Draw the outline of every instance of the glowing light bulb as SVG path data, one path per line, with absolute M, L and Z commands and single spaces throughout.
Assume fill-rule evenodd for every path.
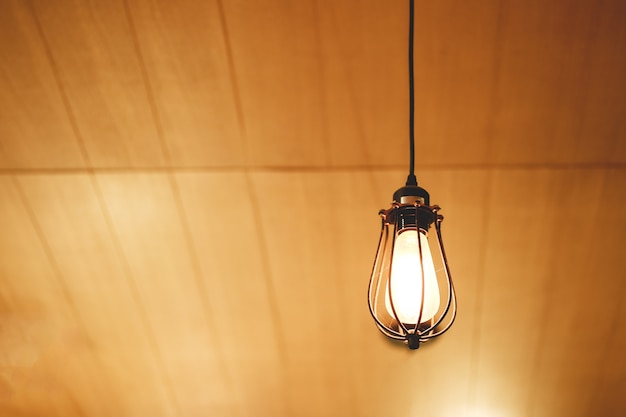
M 419 234 L 419 243 L 418 239 L 418 230 L 410 229 L 401 232 L 396 238 L 392 257 L 390 283 L 391 297 L 387 294 L 385 302 L 388 311 L 393 317 L 394 315 L 391 303 L 391 298 L 396 312 L 399 320 L 405 324 L 416 324 L 419 317 L 422 293 L 422 270 L 420 266 L 420 243 L 421 243 L 424 278 L 423 282 L 425 290 L 424 295 L 424 305 L 420 322 L 425 322 L 433 318 L 439 309 L 440 301 L 440 296 L 434 264 L 429 246 L 427 237 L 422 230 Z

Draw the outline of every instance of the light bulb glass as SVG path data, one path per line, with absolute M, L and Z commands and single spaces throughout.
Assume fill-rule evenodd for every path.
M 391 304 L 391 299 L 398 317 L 402 323 L 416 325 L 419 316 L 422 293 L 422 270 L 420 266 L 420 261 L 423 263 L 424 280 L 424 305 L 420 322 L 423 323 L 433 318 L 439 309 L 440 301 L 440 296 L 434 264 L 425 232 L 410 229 L 400 232 L 395 241 L 391 264 L 391 272 L 390 281 L 391 297 L 387 294 L 385 302 L 389 314 L 394 316 Z M 420 243 L 421 242 L 422 256 L 420 260 Z

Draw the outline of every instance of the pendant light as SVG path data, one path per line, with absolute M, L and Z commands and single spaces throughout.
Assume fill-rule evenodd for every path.
M 368 291 L 368 299 L 370 312 L 379 330 L 389 338 L 404 341 L 410 349 L 417 349 L 421 343 L 441 335 L 451 327 L 456 315 L 456 297 L 442 241 L 441 228 L 443 216 L 439 214 L 440 206 L 430 204 L 429 193 L 418 185 L 414 172 L 415 159 L 414 132 L 414 78 L 413 59 L 414 25 L 414 0 L 409 0 L 409 126 L 410 164 L 406 185 L 394 193 L 391 208 L 380 210 L 382 227 Z

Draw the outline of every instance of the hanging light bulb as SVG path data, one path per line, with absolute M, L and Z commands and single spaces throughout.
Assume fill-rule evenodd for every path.
M 440 297 L 434 264 L 429 246 L 426 232 L 422 230 L 418 231 L 414 228 L 404 230 L 399 233 L 393 249 L 391 269 L 389 281 L 389 287 L 385 301 L 388 314 L 394 315 L 394 311 L 389 294 L 393 297 L 395 309 L 399 320 L 404 323 L 415 325 L 418 321 L 420 310 L 420 303 L 415 300 L 420 300 L 424 291 L 423 313 L 420 322 L 425 322 L 433 318 L 438 310 L 440 303 Z M 420 274 L 416 274 L 415 270 L 420 268 L 420 246 L 421 244 L 423 258 L 421 262 L 424 272 L 424 282 L 422 283 Z
M 395 192 L 391 208 L 379 211 L 382 221 L 382 228 L 368 292 L 369 310 L 382 333 L 393 339 L 406 341 L 410 349 L 417 349 L 421 343 L 443 334 L 451 327 L 456 316 L 456 297 L 445 254 L 441 234 L 441 223 L 444 217 L 439 214 L 440 207 L 430 205 L 429 193 L 418 185 L 414 172 L 415 160 L 414 131 L 414 85 L 413 52 L 414 14 L 414 0 L 409 0 L 409 125 L 410 165 L 406 185 Z
M 370 283 L 368 297 L 370 311 L 379 329 L 389 338 L 406 341 L 410 349 L 417 349 L 421 343 L 440 335 L 450 328 L 456 315 L 456 299 L 441 238 L 441 223 L 444 217 L 439 214 L 439 206 L 429 206 L 429 195 L 424 189 L 415 185 L 408 185 L 396 191 L 391 208 L 379 211 L 382 221 L 382 228 Z

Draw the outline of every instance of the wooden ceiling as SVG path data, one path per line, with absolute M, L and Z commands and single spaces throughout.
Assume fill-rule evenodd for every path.
M 449 334 L 413 352 L 380 336 L 367 310 L 366 291 L 378 235 L 378 209 L 385 208 L 407 175 L 406 1 L 342 0 L 4 0 L 0 1 L 0 414 L 4 416 L 269 417 L 345 416 L 366 417 L 616 417 L 626 415 L 626 307 L 626 3 L 619 0 L 557 0 L 416 1 L 416 120 L 419 181 L 443 209 L 445 242 L 459 296 L 459 318 Z

